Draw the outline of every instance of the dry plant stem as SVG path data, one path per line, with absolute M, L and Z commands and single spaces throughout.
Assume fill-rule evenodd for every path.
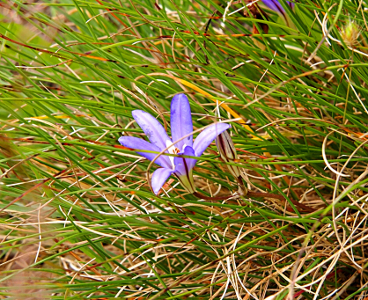
M 286 201 L 285 197 L 284 197 L 281 195 L 276 195 L 272 193 L 253 192 L 249 191 L 248 191 L 243 182 L 241 177 L 239 177 L 238 180 L 238 182 L 243 191 L 245 191 L 245 192 L 244 196 L 253 197 L 270 198 L 282 200 Z M 310 212 L 314 212 L 315 210 L 305 205 L 294 200 L 290 199 L 290 200 L 292 203 L 305 211 Z
M 231 198 L 235 196 L 232 195 L 228 196 L 215 197 L 212 197 L 206 196 L 201 193 L 197 192 L 194 192 L 193 195 L 199 198 L 206 200 L 226 200 Z
M 253 197 L 272 198 L 286 201 L 286 198 L 281 195 L 277 195 L 270 193 L 254 192 L 248 191 L 247 196 L 252 197 Z M 314 212 L 315 210 L 310 207 L 307 206 L 294 200 L 290 199 L 290 200 L 294 205 L 299 207 L 300 208 L 304 211 L 309 212 Z
M 296 282 L 297 281 L 296 274 L 297 276 L 296 271 L 298 268 L 299 264 L 302 259 L 303 255 L 305 252 L 312 236 L 315 231 L 321 223 L 323 218 L 326 216 L 330 209 L 326 208 L 324 212 L 321 215 L 318 222 L 315 223 L 309 232 L 303 243 L 298 255 L 297 259 L 297 263 L 294 265 L 292 273 L 292 283 Z M 358 178 L 349 185 L 346 189 L 347 190 L 354 185 L 354 183 L 358 182 L 367 175 L 368 171 L 368 167 Z M 330 205 L 331 209 L 333 209 L 335 204 L 342 198 L 342 194 L 338 198 L 333 200 L 335 201 Z M 339 250 L 342 251 L 346 251 L 344 250 Z
M 244 196 L 260 198 L 270 198 L 282 200 L 286 200 L 283 196 L 270 193 L 253 192 L 249 191 Z M 226 200 L 232 198 L 237 195 L 222 196 L 220 197 L 212 197 L 206 196 L 201 193 L 197 192 L 196 192 L 192 194 L 199 198 L 207 200 Z M 305 205 L 294 200 L 291 200 L 293 204 L 297 206 L 307 212 L 313 212 L 315 211 L 311 208 Z
M 240 176 L 237 178 L 238 184 L 238 193 L 242 196 L 243 196 L 247 195 L 249 191 L 245 184 L 244 183 L 242 179 L 242 176 Z

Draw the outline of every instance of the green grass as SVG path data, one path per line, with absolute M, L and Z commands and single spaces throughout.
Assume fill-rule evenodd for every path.
M 368 150 L 367 145 L 368 49 L 367 28 L 364 5 L 357 1 L 298 1 L 294 11 L 287 9 L 288 22 L 261 4 L 262 14 L 243 7 L 243 3 L 232 2 L 226 11 L 227 1 L 174 0 L 170 1 L 93 1 L 6 1 L 0 7 L 0 160 L 1 257 L 0 299 L 66 299 L 308 299 L 365 299 L 367 295 L 367 212 L 365 204 L 367 197 Z M 195 131 L 216 120 L 216 106 L 221 103 L 220 113 L 223 120 L 232 120 L 240 116 L 250 127 L 239 121 L 231 121 L 231 134 L 239 156 L 235 164 L 242 169 L 249 195 L 238 196 L 238 180 L 231 175 L 213 143 L 201 158 L 194 170 L 196 189 L 212 200 L 200 199 L 187 193 L 172 176 L 158 197 L 153 194 L 147 181 L 147 169 L 150 175 L 157 167 L 117 142 L 120 135 L 145 136 L 130 114 L 133 109 L 148 111 L 170 130 L 170 101 L 176 93 L 185 93 L 190 100 Z M 350 32 L 345 29 L 352 21 L 357 30 Z M 268 197 L 252 197 L 252 193 L 268 193 Z M 299 203 L 309 208 L 306 212 Z

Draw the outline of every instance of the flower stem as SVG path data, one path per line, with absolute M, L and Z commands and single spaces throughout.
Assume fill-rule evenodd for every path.
M 239 196 L 246 196 L 252 198 L 252 197 L 257 198 L 270 198 L 287 201 L 285 197 L 281 195 L 277 195 L 272 193 L 256 192 L 248 191 L 248 190 L 244 184 L 240 175 L 237 179 L 239 184 Z M 203 195 L 203 194 L 196 191 L 193 195 L 199 198 L 207 200 L 226 200 L 231 198 L 235 196 L 235 195 L 224 196 L 218 197 L 211 197 Z M 313 212 L 316 211 L 312 208 L 295 200 L 291 199 L 290 200 L 292 203 L 303 211 L 306 212 Z
M 233 195 L 217 197 L 212 197 L 206 196 L 201 193 L 197 192 L 194 192 L 193 195 L 199 198 L 207 200 L 226 200 L 232 197 L 233 197 Z

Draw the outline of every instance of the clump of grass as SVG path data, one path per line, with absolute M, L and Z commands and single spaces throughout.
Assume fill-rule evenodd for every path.
M 11 2 L 2 4 L 0 81 L 1 253 L 1 294 L 3 298 L 88 299 L 122 298 L 134 299 L 364 299 L 367 295 L 366 249 L 367 147 L 367 26 L 362 5 L 355 1 L 308 1 L 296 4 L 294 12 L 284 3 L 286 20 L 258 3 L 262 9 L 236 1 L 92 1 L 45 2 Z M 213 200 L 199 199 L 187 193 L 172 177 L 158 197 L 152 193 L 146 180 L 149 162 L 116 142 L 122 134 L 143 137 L 143 133 L 133 121 L 131 110 L 142 109 L 157 117 L 168 128 L 169 107 L 172 96 L 180 92 L 190 97 L 194 128 L 198 129 L 216 120 L 216 109 L 220 105 L 221 120 L 232 120 L 231 134 L 239 155 L 236 165 L 241 168 L 249 194 L 232 196 L 238 189 L 238 181 L 231 175 L 213 143 L 194 169 L 197 190 Z M 230 196 L 227 200 L 215 200 L 219 196 Z

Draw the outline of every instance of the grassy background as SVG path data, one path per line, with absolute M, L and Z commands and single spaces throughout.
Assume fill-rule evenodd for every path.
M 157 1 L 111 0 L 5 1 L 1 3 L 0 36 L 0 129 L 1 259 L 0 297 L 10 299 L 250 299 L 365 299 L 367 295 L 367 214 L 365 203 L 367 196 L 367 71 L 367 25 L 363 1 L 300 1 L 293 12 L 287 7 L 287 20 L 268 9 L 259 1 L 260 12 L 253 6 L 243 7 L 248 1 L 207 1 L 185 0 Z M 152 193 L 147 182 L 148 162 L 117 143 L 120 135 L 145 136 L 130 114 L 133 109 L 141 109 L 153 114 L 170 130 L 169 109 L 172 96 L 180 92 L 190 97 L 195 130 L 215 121 L 216 104 L 223 103 L 220 113 L 224 120 L 240 117 L 251 126 L 232 121 L 231 133 L 240 158 L 236 163 L 242 169 L 249 191 L 272 193 L 275 197 L 236 196 L 225 201 L 216 200 L 216 196 L 232 195 L 238 188 L 237 180 L 230 175 L 214 144 L 203 155 L 194 170 L 196 188 L 203 194 L 213 197 L 212 201 L 199 199 L 185 192 L 174 177 L 170 179 L 158 197 Z

